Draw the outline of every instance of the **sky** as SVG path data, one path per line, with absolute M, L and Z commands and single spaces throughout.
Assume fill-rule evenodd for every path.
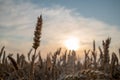
M 5 46 L 8 53 L 13 53 L 11 52 L 18 53 L 27 54 L 32 47 L 34 34 L 33 36 L 34 31 L 37 21 L 37 17 L 41 15 L 42 13 L 43 21 L 42 34 L 40 46 L 38 50 L 39 51 L 41 51 L 42 56 L 46 56 L 48 53 L 53 52 L 57 49 L 61 47 L 61 48 L 65 48 L 64 41 L 71 37 L 75 37 L 78 38 L 80 47 L 79 50 L 79 54 L 83 54 L 81 52 L 85 50 L 83 49 L 91 49 L 93 40 L 95 40 L 97 44 L 97 47 L 102 45 L 102 40 L 104 40 L 110 37 L 112 38 L 110 50 L 117 52 L 120 47 L 120 35 L 119 37 L 120 31 L 120 0 L 0 0 L 0 47 Z

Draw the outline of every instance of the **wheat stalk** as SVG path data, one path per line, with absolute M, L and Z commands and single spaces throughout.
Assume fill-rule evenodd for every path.
M 4 47 L 5 49 L 4 45 L 1 49 L 0 54 L 0 64 L 1 62 L 1 57 L 4 51 Z
M 2 62 L 4 64 L 5 63 L 6 53 L 4 50 Z
M 30 49 L 30 51 L 28 53 L 28 59 L 30 62 L 30 55 L 32 51 L 32 49 Z
M 33 46 L 32 46 L 35 50 L 34 55 L 32 57 L 31 65 L 30 76 L 30 80 L 34 80 L 34 64 L 36 57 L 36 51 L 40 44 L 41 31 L 42 27 L 42 16 L 41 14 L 39 18 L 38 16 L 36 27 L 34 33 L 34 39 L 33 37 L 34 41 Z M 30 54 L 28 54 L 28 59 L 31 60 L 29 58 Z M 30 52 L 31 54 L 31 51 Z
M 93 62 L 96 70 L 97 66 L 96 60 L 97 56 L 96 50 L 95 39 L 93 42 L 93 48 L 92 55 L 94 59 L 94 62 Z
M 104 68 L 104 72 L 108 72 L 109 68 L 108 69 L 109 65 L 110 58 L 109 53 L 109 48 L 111 40 L 111 38 L 109 38 L 105 41 L 103 41 L 103 45 L 104 57 L 103 63 L 105 64 L 103 64 Z
M 10 56 L 8 56 L 8 58 L 11 62 L 15 70 L 18 70 L 19 69 L 17 64 L 18 63 L 14 60 L 15 59 Z
M 33 48 L 36 50 L 40 44 L 41 31 L 42 27 L 42 15 L 39 16 L 41 17 L 38 17 L 36 28 L 34 34 L 34 39 Z

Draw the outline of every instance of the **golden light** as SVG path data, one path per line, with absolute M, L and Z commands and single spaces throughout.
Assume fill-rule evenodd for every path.
M 68 38 L 66 41 L 65 39 L 64 45 L 65 45 L 67 49 L 72 50 L 78 50 L 79 48 L 79 39 L 75 38 L 76 37 L 71 37 L 72 38 Z

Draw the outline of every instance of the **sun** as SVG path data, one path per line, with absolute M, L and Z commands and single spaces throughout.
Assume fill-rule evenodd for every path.
M 72 37 L 68 38 L 66 41 L 65 39 L 64 45 L 65 45 L 67 49 L 72 50 L 78 50 L 79 48 L 79 39 L 78 39 L 74 37 Z

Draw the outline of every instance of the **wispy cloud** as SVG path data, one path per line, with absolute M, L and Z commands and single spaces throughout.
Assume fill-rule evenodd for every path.
M 80 39 L 81 47 L 82 50 L 82 46 L 90 46 L 90 43 L 92 43 L 92 40 L 96 40 L 99 44 L 100 42 L 100 41 L 107 38 L 107 37 L 111 37 L 113 38 L 112 45 L 119 47 L 117 43 L 115 42 L 120 43 L 120 39 L 119 35 L 120 33 L 120 29 L 116 26 L 107 24 L 103 22 L 93 18 L 85 18 L 85 17 L 80 15 L 76 10 L 72 9 L 68 9 L 62 6 L 46 7 L 42 7 L 38 5 L 32 4 L 34 3 L 29 2 L 29 0 L 24 3 L 24 1 L 22 1 L 19 3 L 14 2 L 14 0 L 3 0 L 5 1 L 0 1 L 1 5 L 0 3 L 0 30 L 1 32 L 0 37 L 1 45 L 3 45 L 8 46 L 9 50 L 11 48 L 17 51 L 19 48 L 19 51 L 28 53 L 28 51 L 32 46 L 32 40 L 35 24 L 36 26 L 36 19 L 41 13 L 43 16 L 43 27 L 42 32 L 41 47 L 41 51 L 44 52 L 48 52 L 52 50 L 54 50 L 59 47 L 64 47 L 63 42 L 66 39 L 70 36 L 75 36 L 79 38 Z

